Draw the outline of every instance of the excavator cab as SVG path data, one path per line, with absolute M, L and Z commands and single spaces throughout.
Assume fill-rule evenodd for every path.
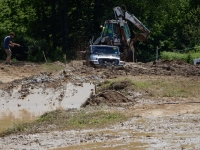
M 121 42 L 119 42 L 124 40 L 124 37 L 122 35 L 119 23 L 117 20 L 107 20 L 106 19 L 105 24 L 102 30 L 102 35 L 100 36 L 105 37 L 107 37 L 105 36 L 109 37 L 110 40 L 114 42 L 114 45 L 121 45 Z M 123 27 L 125 35 L 127 40 L 130 39 L 131 35 L 130 30 L 128 26 L 127 22 L 124 22 L 124 27 Z
M 113 40 L 113 38 L 119 38 L 119 32 L 117 30 L 117 24 L 106 22 L 104 28 L 103 33 L 102 31 L 102 36 L 105 37 L 105 36 L 109 36 L 110 40 Z

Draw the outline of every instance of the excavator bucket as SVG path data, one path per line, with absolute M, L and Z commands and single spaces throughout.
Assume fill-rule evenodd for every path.
M 147 41 L 149 34 L 141 33 L 137 33 L 136 36 L 137 40 L 141 42 Z

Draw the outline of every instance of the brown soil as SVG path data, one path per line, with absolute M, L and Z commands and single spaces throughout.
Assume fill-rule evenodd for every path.
M 97 84 L 103 80 L 108 79 L 118 78 L 128 76 L 139 76 L 143 75 L 154 76 L 173 76 L 200 77 L 200 66 L 191 65 L 181 61 L 170 61 L 162 60 L 155 63 L 156 62 L 142 63 L 128 63 L 123 67 L 99 68 L 88 67 L 84 65 L 82 61 L 74 61 L 66 65 L 60 62 L 52 63 L 52 65 L 63 66 L 63 70 L 57 71 L 60 69 L 52 71 L 40 66 L 45 64 L 37 64 L 33 63 L 21 62 L 15 63 L 11 66 L 1 64 L 0 67 L 1 68 L 0 73 L 0 89 L 8 91 L 12 90 L 23 83 L 21 90 L 22 95 L 27 96 L 29 92 L 28 88 L 31 87 L 33 89 L 38 87 L 47 88 L 55 88 L 64 84 L 68 82 L 72 82 L 75 84 L 79 84 L 85 82 L 92 82 Z M 126 97 L 120 93 L 120 90 L 126 89 L 126 87 L 133 85 L 128 81 L 124 81 L 120 82 L 112 83 L 108 89 L 114 91 L 105 91 L 94 96 L 87 101 L 85 105 L 99 105 L 103 103 L 110 104 L 122 103 L 131 102 Z
M 130 103 L 132 102 L 133 104 L 133 100 L 128 99 L 127 97 L 120 93 L 115 91 L 106 91 L 102 92 L 94 96 L 92 96 L 86 100 L 86 101 L 82 106 L 84 107 L 88 105 L 93 106 L 98 106 L 102 104 L 105 104 L 109 106 L 121 106 L 125 103 Z
M 108 105 L 112 110 L 120 107 L 123 113 L 132 115 L 134 117 L 130 120 L 104 129 L 96 129 L 92 130 L 55 132 L 50 135 L 50 133 L 42 133 L 44 134 L 34 136 L 30 135 L 23 136 L 19 135 L 4 138 L 0 140 L 0 146 L 1 143 L 10 145 L 11 148 L 20 147 L 21 146 L 25 149 L 28 147 L 34 146 L 38 149 L 48 149 L 58 147 L 64 147 L 72 145 L 80 146 L 82 144 L 102 142 L 105 147 L 109 147 L 111 142 L 114 141 L 115 145 L 121 141 L 121 144 L 126 147 L 127 142 L 136 141 L 140 143 L 138 148 L 151 149 L 200 149 L 199 138 L 200 133 L 199 104 L 199 97 L 145 97 L 145 94 L 149 91 L 143 91 L 142 96 L 138 96 L 139 94 L 132 91 L 128 91 L 128 87 L 133 85 L 130 81 L 113 82 L 106 90 L 100 89 L 101 92 L 92 94 L 83 105 L 84 107 L 89 106 Z M 0 65 L 0 89 L 9 91 L 12 90 L 23 83 L 23 87 L 21 89 L 21 94 L 25 96 L 29 94 L 30 87 L 35 88 L 39 87 L 44 88 L 55 88 L 69 82 L 79 85 L 85 82 L 93 83 L 96 85 L 100 84 L 105 80 L 131 77 L 135 80 L 141 80 L 150 79 L 154 81 L 165 78 L 167 81 L 176 82 L 178 78 L 182 81 L 186 80 L 195 84 L 200 78 L 200 65 L 195 66 L 179 61 L 171 61 L 161 60 L 157 62 L 141 63 L 128 63 L 123 67 L 96 68 L 84 66 L 82 61 L 75 61 L 65 64 L 61 63 L 57 63 L 58 66 L 63 66 L 63 70 L 56 71 L 44 70 L 40 64 L 28 63 L 17 63 L 12 66 Z M 0 147 L 0 149 L 6 149 L 6 147 Z M 52 140 L 54 143 L 58 145 L 52 144 Z M 136 147 L 132 147 L 129 149 L 133 149 Z M 124 90 L 126 94 L 122 92 Z M 90 135 L 93 135 L 91 139 Z

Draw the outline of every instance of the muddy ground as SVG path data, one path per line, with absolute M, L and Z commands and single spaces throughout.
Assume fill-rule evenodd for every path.
M 94 68 L 83 65 L 83 61 L 75 61 L 64 64 L 60 62 L 51 63 L 61 67 L 51 70 L 41 66 L 45 64 L 39 64 L 23 62 L 16 63 L 12 66 L 0 65 L 0 90 L 10 92 L 21 84 L 21 98 L 28 96 L 32 92 L 28 89 L 47 88 L 57 88 L 62 85 L 69 82 L 75 85 L 80 85 L 84 83 L 90 83 L 95 84 L 97 89 L 93 93 L 82 106 L 87 107 L 94 107 L 104 104 L 108 107 L 104 108 L 110 110 L 114 109 L 126 114 L 132 114 L 133 117 L 128 121 L 109 126 L 106 128 L 100 128 L 87 130 L 59 131 L 47 132 L 35 134 L 22 134 L 12 135 L 0 138 L 0 149 L 4 150 L 15 149 L 24 149 L 28 150 L 35 149 L 45 150 L 66 147 L 62 149 L 121 149 L 164 149 L 168 150 L 177 149 L 188 149 L 195 150 L 200 149 L 200 104 L 200 99 L 198 96 L 194 97 L 148 97 L 145 90 L 142 94 L 135 91 L 120 92 L 131 84 L 128 82 L 121 82 L 117 84 L 113 83 L 107 90 L 98 89 L 98 85 L 109 79 L 116 79 L 130 77 L 136 80 L 150 79 L 155 80 L 163 78 L 176 82 L 177 79 L 190 80 L 194 82 L 200 80 L 200 66 L 190 65 L 181 61 L 171 61 L 161 60 L 157 62 L 141 63 L 128 63 L 123 67 Z M 61 94 L 59 98 L 54 101 L 62 100 L 63 95 Z

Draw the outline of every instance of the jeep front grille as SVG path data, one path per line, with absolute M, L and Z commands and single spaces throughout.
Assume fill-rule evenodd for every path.
M 99 64 L 102 65 L 109 64 L 114 65 L 118 65 L 119 64 L 119 60 L 117 59 L 105 59 L 101 58 L 99 59 L 98 60 Z

